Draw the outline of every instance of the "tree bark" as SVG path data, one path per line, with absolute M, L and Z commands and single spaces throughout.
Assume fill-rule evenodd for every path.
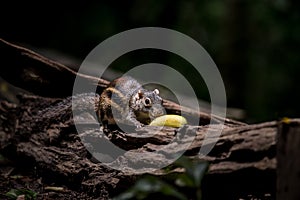
M 259 191 L 263 193 L 274 193 L 276 176 L 275 140 L 277 128 L 277 122 L 271 122 L 253 125 L 244 125 L 232 127 L 219 125 L 193 126 L 189 125 L 179 129 L 155 127 L 149 126 L 127 133 L 118 130 L 103 135 L 91 113 L 85 112 L 76 117 L 84 116 L 85 120 L 80 123 L 80 130 L 75 129 L 71 107 L 71 101 L 52 99 L 34 96 L 19 96 L 21 102 L 18 106 L 1 101 L 0 153 L 10 159 L 35 168 L 44 181 L 62 182 L 67 185 L 82 191 L 93 191 L 92 194 L 98 197 L 116 190 L 114 188 L 126 188 L 127 184 L 136 179 L 135 169 L 130 167 L 141 162 L 145 163 L 150 174 L 165 176 L 170 173 L 162 170 L 151 171 L 157 166 L 172 162 L 170 155 L 181 153 L 193 159 L 209 161 L 210 165 L 208 175 L 205 179 L 203 185 L 208 196 L 217 195 L 213 190 L 220 185 L 220 192 L 238 195 L 242 192 L 251 194 Z M 112 157 L 115 163 L 122 163 L 122 160 L 130 160 L 132 165 L 124 165 L 121 171 L 115 170 L 101 163 L 95 161 L 88 150 L 96 152 L 92 147 L 106 145 L 109 141 L 127 151 L 121 155 L 112 155 L 108 152 L 100 152 L 102 156 Z M 224 128 L 220 137 L 211 137 L 209 141 L 217 143 L 209 154 L 203 157 L 198 153 L 209 130 L 215 131 Z M 142 157 L 136 158 L 136 152 L 140 153 Z M 172 142 L 176 137 L 180 142 L 176 143 Z M 150 153 L 159 150 L 157 154 Z M 177 169 L 172 172 L 177 174 Z
M 204 199 L 212 199 L 219 198 L 228 199 L 244 197 L 249 194 L 258 195 L 275 194 L 276 182 L 276 142 L 277 122 L 269 122 L 260 124 L 250 125 L 230 119 L 214 116 L 209 113 L 197 112 L 164 99 L 164 106 L 168 113 L 183 113 L 191 117 L 201 118 L 201 124 L 190 124 L 178 129 L 147 126 L 143 128 L 126 132 L 120 130 L 116 130 L 106 133 L 102 132 L 92 109 L 86 110 L 79 108 L 86 107 L 92 108 L 96 97 L 86 94 L 81 94 L 75 97 L 75 105 L 79 109 L 72 113 L 72 97 L 68 97 L 76 75 L 83 79 L 89 84 L 97 84 L 100 90 L 108 86 L 108 81 L 98 78 L 76 73 L 69 68 L 22 47 L 17 46 L 0 39 L 0 47 L 3 54 L 1 61 L 2 66 L 10 66 L 7 71 L 1 66 L 0 70 L 1 76 L 12 83 L 34 93 L 36 95 L 18 95 L 20 103 L 18 105 L 2 101 L 0 103 L 0 153 L 20 166 L 35 169 L 35 173 L 41 177 L 43 182 L 58 183 L 65 185 L 71 190 L 82 191 L 89 197 L 107 199 L 131 185 L 141 174 L 136 174 L 135 166 L 142 162 L 145 166 L 145 172 L 158 176 L 165 177 L 175 173 L 179 173 L 183 170 L 176 168 L 169 172 L 162 170 L 155 170 L 157 166 L 165 166 L 173 163 L 172 156 L 182 154 L 196 160 L 208 161 L 210 163 L 208 173 L 204 178 L 202 186 Z M 126 151 L 121 154 L 110 152 L 105 146 L 112 143 Z M 198 154 L 202 147 L 206 147 L 216 143 L 211 151 L 206 155 Z M 97 161 L 93 155 L 98 155 L 100 159 L 104 159 L 109 165 Z M 114 165 L 120 167 L 117 171 L 109 166 Z M 214 134 L 221 130 L 221 136 Z M 75 127 L 74 120 L 80 125 Z M 42 190 L 41 196 L 45 195 Z M 224 121 L 224 125 L 220 122 Z

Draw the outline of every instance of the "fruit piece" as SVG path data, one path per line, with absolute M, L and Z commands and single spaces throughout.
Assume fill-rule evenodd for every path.
M 182 126 L 186 124 L 187 124 L 187 120 L 183 117 L 179 115 L 165 115 L 158 117 L 153 120 L 149 125 L 152 126 L 166 126 L 173 127 L 177 128 Z

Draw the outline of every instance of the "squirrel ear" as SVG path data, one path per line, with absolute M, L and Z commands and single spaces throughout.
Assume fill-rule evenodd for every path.
M 159 90 L 158 89 L 154 89 L 154 91 L 153 92 L 158 95 L 159 95 Z
M 141 99 L 143 97 L 144 93 L 140 90 L 138 90 L 138 92 L 135 97 L 137 100 Z

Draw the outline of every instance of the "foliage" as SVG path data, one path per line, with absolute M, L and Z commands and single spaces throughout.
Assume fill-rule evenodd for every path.
M 183 168 L 186 172 L 169 177 L 167 181 L 162 180 L 160 177 L 147 175 L 143 177 L 135 183 L 135 185 L 130 188 L 126 191 L 114 198 L 114 200 L 120 200 L 143 199 L 155 199 L 155 197 L 161 199 L 176 199 L 180 200 L 195 199 L 201 200 L 201 183 L 202 179 L 208 168 L 208 164 L 205 162 L 194 162 L 189 159 L 185 157 L 181 157 L 172 167 L 179 167 Z M 166 172 L 170 170 L 169 167 L 165 169 Z
M 6 196 L 12 199 L 17 199 L 20 195 L 24 195 L 25 196 L 25 200 L 35 200 L 37 195 L 37 193 L 31 190 L 23 189 L 11 189 L 10 191 L 6 193 Z
M 171 197 L 174 199 L 183 200 L 187 200 L 187 198 L 181 193 L 176 190 L 176 188 L 171 185 L 152 176 L 147 176 L 142 179 L 136 182 L 136 184 L 131 188 L 127 191 L 114 198 L 115 200 L 119 200 L 140 199 L 149 199 L 155 195 L 160 195 L 160 197 Z

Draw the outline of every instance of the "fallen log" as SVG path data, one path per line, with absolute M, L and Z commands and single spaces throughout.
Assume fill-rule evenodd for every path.
M 78 75 L 89 84 L 96 84 L 100 89 L 104 89 L 109 82 L 105 80 L 77 73 L 69 68 L 22 47 L 12 44 L 0 39 L 0 46 L 3 58 L 0 62 L 1 66 L 10 66 L 9 70 L 0 67 L 1 76 L 11 83 L 28 90 L 36 95 L 19 95 L 19 104 L 14 104 L 4 101 L 0 101 L 0 153 L 13 162 L 20 166 L 33 170 L 37 176 L 42 178 L 43 183 L 62 184 L 70 190 L 83 192 L 86 198 L 95 198 L 108 199 L 127 188 L 142 174 L 149 173 L 163 178 L 171 174 L 182 173 L 180 169 L 176 168 L 171 171 L 159 170 L 156 166 L 168 166 L 174 162 L 174 155 L 184 155 L 194 160 L 209 161 L 209 172 L 204 178 L 202 186 L 204 199 L 213 199 L 217 198 L 228 199 L 244 197 L 248 195 L 269 195 L 274 198 L 276 185 L 276 142 L 277 122 L 270 122 L 254 125 L 250 125 L 230 119 L 225 119 L 202 112 L 195 112 L 191 109 L 182 107 L 176 103 L 164 100 L 164 106 L 168 113 L 183 113 L 191 117 L 200 118 L 201 124 L 187 125 L 179 129 L 147 126 L 137 130 L 133 129 L 127 132 L 116 130 L 106 133 L 102 132 L 92 110 L 81 110 L 73 114 L 70 93 L 74 79 Z M 94 102 L 93 96 L 83 94 L 77 98 L 79 104 L 90 104 Z M 112 143 L 125 151 L 112 153 L 105 146 Z M 214 146 L 208 154 L 201 155 L 201 147 Z M 42 189 L 39 194 L 41 198 L 46 198 L 50 194 Z M 142 162 L 144 167 L 142 172 L 136 173 L 136 167 Z M 221 130 L 221 135 L 210 134 Z M 74 120 L 79 124 L 79 128 L 74 124 Z M 101 160 L 106 162 L 99 162 L 97 158 Z
M 117 188 L 125 188 L 128 183 L 136 179 L 135 168 L 130 168 L 129 164 L 120 170 L 115 170 L 100 162 L 96 162 L 89 151 L 97 151 L 89 146 L 105 145 L 109 140 L 121 148 L 126 150 L 126 154 L 115 157 L 115 162 L 122 163 L 121 160 L 130 160 L 132 166 L 139 162 L 143 161 L 147 167 L 144 171 L 152 174 L 162 176 L 167 174 L 162 170 L 155 170 L 155 167 L 174 162 L 169 155 L 175 155 L 180 152 L 193 159 L 210 161 L 209 174 L 205 180 L 203 186 L 208 192 L 210 187 L 215 188 L 216 184 L 223 188 L 219 191 L 225 192 L 230 188 L 230 194 L 238 194 L 242 191 L 250 194 L 258 191 L 274 194 L 276 175 L 275 141 L 277 129 L 277 122 L 271 122 L 253 125 L 246 125 L 233 127 L 220 125 L 192 126 L 187 126 L 180 129 L 153 127 L 147 127 L 128 133 L 117 131 L 104 135 L 97 125 L 89 122 L 81 123 L 82 127 L 79 131 L 74 125 L 71 104 L 65 109 L 61 109 L 61 103 L 66 101 L 26 95 L 20 97 L 20 105 L 16 106 L 12 104 L 1 102 L 0 153 L 16 162 L 36 168 L 40 176 L 46 181 L 62 182 L 74 189 L 85 191 L 93 191 L 93 195 L 97 197 L 112 193 Z M 218 130 L 224 128 L 219 138 L 209 138 L 217 143 L 209 154 L 203 157 L 199 153 L 200 148 L 209 129 Z M 92 115 L 88 117 L 89 113 L 80 113 L 87 119 L 92 119 Z M 172 142 L 176 137 L 180 137 L 180 144 Z M 161 149 L 156 155 L 150 153 Z M 143 156 L 136 158 L 136 152 Z M 111 156 L 109 152 L 100 152 L 107 155 Z M 180 133 L 186 136 L 181 138 Z

